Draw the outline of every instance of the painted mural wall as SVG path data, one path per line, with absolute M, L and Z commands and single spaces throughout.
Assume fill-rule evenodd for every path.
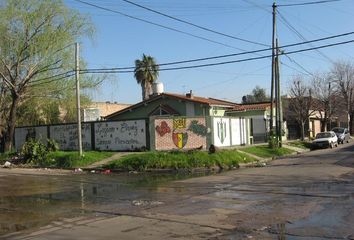
M 137 120 L 133 121 L 128 121 L 106 122 L 99 122 L 94 124 L 95 132 L 95 148 L 98 150 L 112 150 L 116 151 L 131 150 L 146 148 L 146 124 L 145 120 Z
M 65 125 L 57 125 L 51 126 L 49 127 L 50 131 L 50 138 L 55 140 L 59 145 L 60 146 L 60 150 L 76 150 L 78 149 L 77 132 L 77 124 L 69 124 Z M 91 135 L 91 124 L 87 123 L 88 124 L 82 124 L 82 146 L 84 150 L 91 150 L 92 148 Z
M 167 119 L 167 118 L 154 120 L 155 142 L 155 150 L 162 150 L 185 149 L 183 150 L 199 148 L 206 149 L 207 147 L 207 140 L 206 140 L 208 132 L 209 132 L 207 127 L 205 118 L 193 118 L 180 117 L 180 118 Z
M 214 145 L 219 147 L 223 147 L 230 146 L 231 144 L 230 124 L 230 122 L 229 118 L 224 118 L 214 117 L 213 120 L 214 141 Z
M 16 128 L 15 131 L 15 147 L 17 151 L 21 149 L 23 145 L 26 141 L 27 140 L 31 138 L 40 140 L 42 143 L 46 144 L 48 136 L 47 135 L 47 127 L 45 126 L 40 126 L 36 127 L 28 127 Z

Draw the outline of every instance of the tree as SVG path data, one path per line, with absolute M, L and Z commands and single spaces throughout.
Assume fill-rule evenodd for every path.
M 354 66 L 351 62 L 338 61 L 333 65 L 331 73 L 331 78 L 337 85 L 338 89 L 342 96 L 344 100 L 346 112 L 348 115 L 348 128 L 350 129 L 350 133 L 353 134 L 354 132 L 352 128 L 354 117 L 354 101 L 353 97 L 354 81 Z
M 72 86 L 72 79 L 66 78 L 66 71 L 72 70 L 74 65 L 73 60 L 73 49 L 67 46 L 73 43 L 79 38 L 83 36 L 90 36 L 93 32 L 93 28 L 90 20 L 82 16 L 77 12 L 67 8 L 61 0 L 9 0 L 0 2 L 0 80 L 5 91 L 6 101 L 1 102 L 2 106 L 7 104 L 9 106 L 4 117 L 0 122 L 6 122 L 5 129 L 5 150 L 11 150 L 12 146 L 14 131 L 17 118 L 17 109 L 20 104 L 30 98 L 35 89 L 42 89 L 41 94 L 53 96 L 55 94 L 60 95 L 65 88 Z M 58 80 L 50 84 L 50 80 Z M 61 76 L 56 79 L 52 76 Z
M 305 85 L 302 76 L 298 76 L 293 79 L 290 88 L 289 111 L 293 113 L 296 120 L 301 128 L 301 140 L 305 140 L 305 125 L 308 121 L 315 111 L 313 108 L 311 92 L 311 88 Z
M 318 110 L 317 112 L 318 117 L 321 122 L 321 130 L 322 132 L 327 130 L 327 126 L 330 122 L 334 113 L 335 113 L 338 105 L 338 93 L 334 87 L 331 79 L 329 74 L 315 74 L 312 79 L 313 99 L 313 103 L 314 107 Z
M 258 86 L 256 86 L 252 91 L 252 93 L 242 97 L 242 103 L 254 103 L 261 102 L 270 101 L 270 97 L 266 94 L 266 90 L 265 89 Z
M 147 100 L 152 93 L 152 84 L 157 80 L 159 73 L 159 67 L 153 57 L 143 54 L 142 58 L 140 61 L 139 59 L 135 60 L 135 67 L 134 74 L 138 84 L 140 84 L 142 88 L 142 98 L 143 100 Z

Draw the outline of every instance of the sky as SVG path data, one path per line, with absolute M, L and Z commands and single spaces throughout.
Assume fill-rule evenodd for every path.
M 93 39 L 80 39 L 81 56 L 86 62 L 88 68 L 134 67 L 134 61 L 146 54 L 154 57 L 158 64 L 231 54 L 268 48 L 272 41 L 272 0 L 130 0 L 132 2 L 176 18 L 231 36 L 253 42 L 247 42 L 206 31 L 143 9 L 121 0 L 84 0 L 82 1 L 161 25 L 154 25 L 72 0 L 64 0 L 66 5 L 90 17 L 97 31 Z M 217 98 L 240 103 L 243 95 L 250 94 L 254 86 L 260 86 L 270 93 L 271 77 L 271 57 L 256 60 L 232 63 L 207 67 L 168 71 L 160 71 L 158 80 L 163 83 L 165 92 L 183 94 L 192 90 L 196 96 Z M 315 0 L 277 0 L 277 34 L 280 46 L 312 40 L 354 31 L 354 0 L 335 0 L 323 3 L 288 6 L 281 6 L 286 5 L 323 1 Z M 281 92 L 286 95 L 292 78 L 301 76 L 309 82 L 312 74 L 329 72 L 335 61 L 354 61 L 354 42 L 320 49 L 316 51 L 309 51 L 281 56 Z M 109 76 L 96 91 L 88 92 L 94 101 L 107 101 L 133 104 L 141 101 L 141 86 L 137 84 L 133 73 L 120 73 Z M 271 50 L 255 54 L 250 54 L 173 66 L 186 66 L 238 60 L 270 55 Z M 286 52 L 352 40 L 354 35 L 281 49 Z

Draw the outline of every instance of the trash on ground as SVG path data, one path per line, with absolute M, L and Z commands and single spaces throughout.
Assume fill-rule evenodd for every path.
M 11 167 L 12 163 L 8 161 L 6 161 L 3 166 L 4 168 L 8 168 Z

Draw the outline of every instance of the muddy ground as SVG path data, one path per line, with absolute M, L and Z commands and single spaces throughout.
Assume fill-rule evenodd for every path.
M 29 171 L 0 169 L 0 214 L 1 238 L 6 239 L 354 239 L 354 144 L 350 143 L 337 148 L 310 152 L 289 158 L 275 160 L 265 167 L 243 169 L 205 176 L 190 177 L 183 175 L 99 174 L 75 174 L 68 172 L 37 173 Z

